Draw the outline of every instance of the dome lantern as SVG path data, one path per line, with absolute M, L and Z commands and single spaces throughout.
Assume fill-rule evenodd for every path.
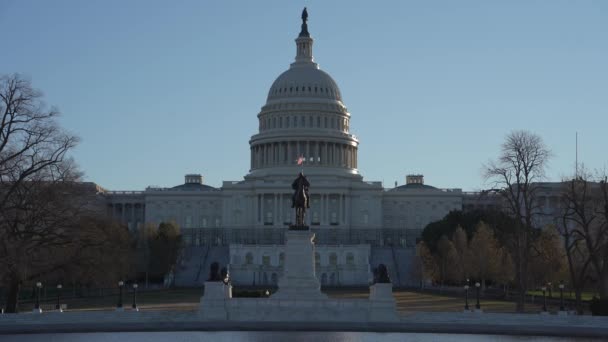
M 293 67 L 302 66 L 308 66 L 312 65 L 317 67 L 317 63 L 314 63 L 314 59 L 312 53 L 313 40 L 310 36 L 307 25 L 308 15 L 307 11 L 305 6 L 301 16 L 302 20 L 301 31 L 299 35 L 295 40 L 297 48 L 297 53 L 295 61 L 291 66 Z

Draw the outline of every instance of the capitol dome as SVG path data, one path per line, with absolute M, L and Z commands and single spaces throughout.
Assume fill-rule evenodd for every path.
M 251 151 L 250 172 L 246 178 L 263 178 L 269 176 L 275 177 L 283 175 L 290 177 L 300 170 L 305 169 L 308 175 L 344 176 L 360 178 L 357 167 L 357 152 L 359 143 L 356 137 L 350 133 L 350 114 L 342 101 L 341 93 L 337 84 L 329 74 L 321 70 L 314 60 L 312 51 L 314 41 L 309 34 L 307 23 L 308 14 L 305 10 L 302 14 L 301 32 L 295 40 L 296 52 L 295 61 L 290 64 L 290 68 L 276 78 L 269 90 L 266 102 L 258 114 L 259 130 L 249 141 Z
M 280 75 L 273 83 L 269 91 L 267 101 L 270 101 L 296 97 L 302 97 L 326 99 L 342 101 L 341 94 L 337 84 L 330 75 L 323 71 L 314 63 L 314 65 L 302 66 L 298 66 L 292 65 L 292 67 Z

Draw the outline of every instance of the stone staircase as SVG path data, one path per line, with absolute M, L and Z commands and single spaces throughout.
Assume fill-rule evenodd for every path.
M 218 262 L 222 268 L 227 265 L 229 260 L 229 254 L 228 247 L 220 246 L 194 246 L 190 247 L 186 247 L 183 252 L 183 258 L 178 267 L 177 266 L 178 271 L 176 272 L 174 284 L 179 287 L 184 287 L 201 286 L 208 277 L 208 273 L 212 262 Z

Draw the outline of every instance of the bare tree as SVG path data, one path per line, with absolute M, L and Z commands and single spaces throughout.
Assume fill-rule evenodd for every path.
M 493 183 L 493 188 L 498 189 L 503 199 L 505 212 L 514 218 L 516 224 L 512 227 L 511 231 L 504 234 L 509 236 L 507 243 L 515 265 L 515 276 L 518 287 L 517 311 L 523 312 L 525 305 L 525 296 L 528 284 L 528 262 L 530 258 L 533 243 L 538 231 L 535 225 L 536 218 L 540 213 L 538 198 L 538 183 L 544 179 L 546 165 L 551 154 L 539 136 L 527 131 L 513 131 L 508 135 L 502 145 L 500 154 L 497 160 L 489 163 L 485 168 L 485 178 Z
M 78 141 L 76 137 L 61 129 L 56 120 L 58 113 L 55 109 L 46 109 L 40 92 L 32 88 L 30 82 L 17 75 L 0 76 L 0 281 L 7 286 L 7 312 L 17 312 L 19 291 L 23 284 L 50 277 L 63 275 L 67 270 L 87 263 L 99 265 L 95 258 L 88 258 L 92 251 L 107 246 L 115 234 L 101 234 L 99 225 L 87 224 L 85 218 L 98 216 L 103 209 L 98 201 L 97 190 L 91 183 L 80 183 L 80 172 L 68 154 Z

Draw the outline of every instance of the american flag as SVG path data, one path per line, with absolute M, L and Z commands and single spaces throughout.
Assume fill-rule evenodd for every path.
M 304 155 L 300 155 L 296 161 L 297 163 L 297 165 L 302 165 L 304 163 L 305 159 L 303 156 Z

